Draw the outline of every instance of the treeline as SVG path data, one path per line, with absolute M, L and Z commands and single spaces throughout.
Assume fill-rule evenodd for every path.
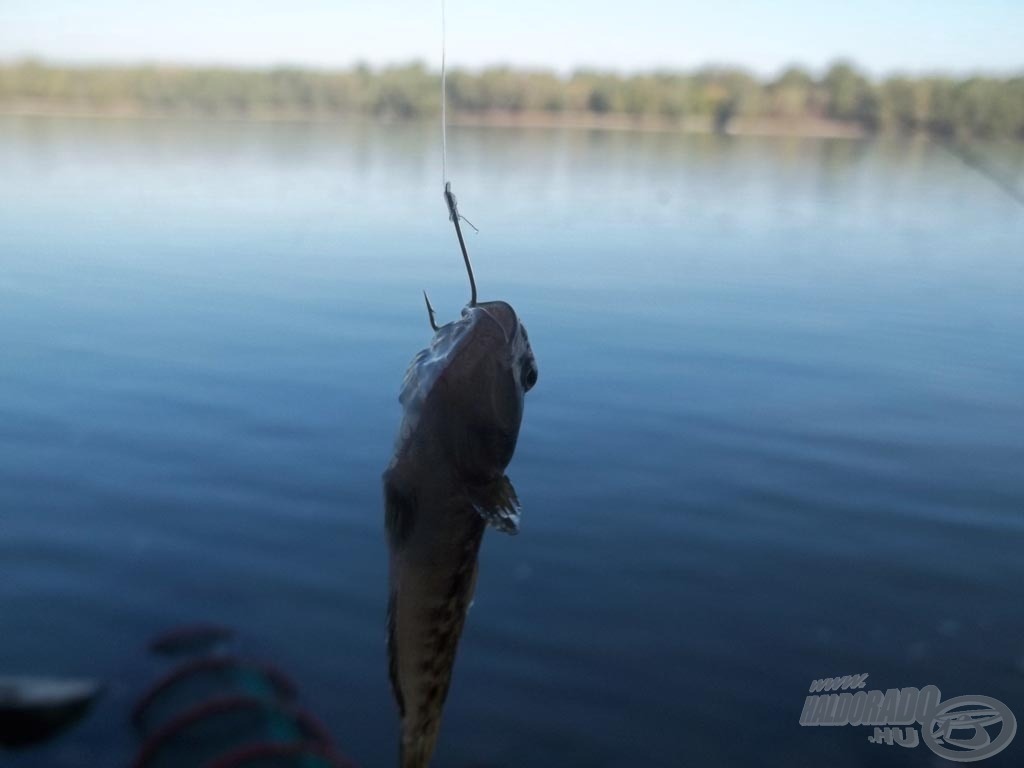
M 686 73 L 661 71 L 631 76 L 584 70 L 563 77 L 550 72 L 494 68 L 477 72 L 455 71 L 448 75 L 449 108 L 458 113 L 505 114 L 592 115 L 679 122 L 701 119 L 717 130 L 726 130 L 736 121 L 769 121 L 795 123 L 826 120 L 866 131 L 922 132 L 956 138 L 1024 138 L 1024 75 L 1009 77 L 893 76 L 874 81 L 849 63 L 838 62 L 820 76 L 796 66 L 766 80 L 738 68 L 708 68 Z M 251 70 L 157 66 L 117 67 L 61 67 L 31 60 L 0 65 L 0 107 L 153 114 L 196 114 L 220 116 L 295 116 L 328 117 L 362 114 L 408 119 L 436 114 L 439 106 L 439 75 L 418 64 L 378 69 L 360 66 L 344 71 L 320 71 L 290 68 Z

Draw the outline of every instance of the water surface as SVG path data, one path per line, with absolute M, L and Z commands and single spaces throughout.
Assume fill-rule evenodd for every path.
M 992 183 L 929 142 L 748 139 L 580 131 L 451 130 L 451 174 L 463 211 L 482 231 L 469 237 L 483 299 L 506 298 L 527 322 L 540 370 L 510 474 L 525 505 L 520 536 L 487 535 L 476 602 L 463 641 L 437 756 L 438 766 L 934 766 L 932 753 L 867 744 L 867 729 L 801 729 L 797 721 L 811 679 L 867 671 L 875 688 L 938 685 L 946 697 L 970 693 L 997 697 L 1024 719 L 1024 211 Z M 407 362 L 430 338 L 420 290 L 428 289 L 442 320 L 455 317 L 468 293 L 441 197 L 437 130 L 417 125 L 274 124 L 0 118 L 0 671 L 99 675 L 112 687 L 90 720 L 44 750 L 6 758 L 12 767 L 124 765 L 135 744 L 125 721 L 131 701 L 160 668 L 144 654 L 147 637 L 178 622 L 213 619 L 238 628 L 244 648 L 284 666 L 347 751 L 365 767 L 393 765 L 397 726 L 384 663 L 385 554 L 379 481 L 399 418 L 397 391 Z M 1024 746 L 1018 742 L 985 765 L 1018 765 Z M 1000 150 L 1004 168 L 1024 168 L 1020 151 Z

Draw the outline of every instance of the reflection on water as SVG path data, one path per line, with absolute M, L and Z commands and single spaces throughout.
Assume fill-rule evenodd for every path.
M 992 695 L 1024 717 L 1024 522 L 1024 302 L 1024 215 L 995 185 L 930 143 L 752 139 L 573 131 L 456 129 L 450 136 L 452 174 L 461 209 L 482 231 L 469 239 L 483 299 L 508 299 L 527 321 L 543 377 L 530 398 L 511 475 L 525 505 L 521 536 L 487 536 L 479 586 L 450 695 L 437 761 L 442 766 L 927 765 L 930 753 L 869 745 L 863 729 L 797 726 L 809 682 L 836 674 L 870 673 L 875 688 L 938 685 L 945 695 Z M 135 746 L 127 723 L 130 703 L 153 673 L 144 639 L 173 623 L 213 619 L 237 628 L 254 651 L 288 669 L 344 750 L 366 767 L 391 764 L 398 731 L 384 664 L 385 557 L 379 483 L 399 414 L 396 395 L 407 361 L 429 338 L 420 290 L 427 288 L 442 320 L 455 316 L 465 299 L 465 282 L 442 202 L 436 130 L 420 126 L 2 119 L 0 126 L 0 479 L 0 672 L 95 676 L 111 683 L 90 719 L 44 751 L 9 757 L 11 766 L 124 764 Z M 985 764 L 1015 765 L 1015 745 Z

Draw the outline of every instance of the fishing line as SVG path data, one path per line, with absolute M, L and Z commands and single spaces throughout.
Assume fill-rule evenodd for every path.
M 446 91 L 446 4 L 445 0 L 441 0 L 442 29 L 441 42 L 441 122 L 442 144 L 442 182 L 443 188 L 447 188 L 448 181 L 447 172 L 447 146 Z
M 464 221 L 477 232 L 476 227 L 459 213 L 456 198 L 452 191 L 447 171 L 447 121 L 446 106 L 447 98 L 446 77 L 447 73 L 446 58 L 446 0 L 441 0 L 442 31 L 441 82 L 441 117 L 442 139 L 442 176 L 444 195 L 450 218 L 454 225 L 471 286 L 471 293 L 470 306 L 475 306 L 477 302 L 477 290 L 471 263 L 460 224 L 460 220 Z M 432 327 L 434 327 L 433 311 L 427 299 L 427 304 Z

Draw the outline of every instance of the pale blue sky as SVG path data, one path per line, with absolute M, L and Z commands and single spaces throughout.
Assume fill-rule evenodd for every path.
M 850 0 L 841 3 L 804 0 L 717 2 L 713 0 L 507 0 L 503 2 L 448 0 L 449 61 L 474 67 L 496 63 L 544 66 L 564 70 L 583 65 L 629 70 L 657 67 L 687 68 L 709 62 L 741 64 L 767 74 L 795 60 L 817 68 L 839 56 L 852 58 L 876 74 L 897 70 L 1024 71 L 1024 0 Z M 34 55 L 66 61 L 164 61 L 250 65 L 296 64 L 310 66 L 340 66 L 362 59 L 375 64 L 421 59 L 435 66 L 439 60 L 440 0 L 276 0 L 0 0 L 0 58 Z

